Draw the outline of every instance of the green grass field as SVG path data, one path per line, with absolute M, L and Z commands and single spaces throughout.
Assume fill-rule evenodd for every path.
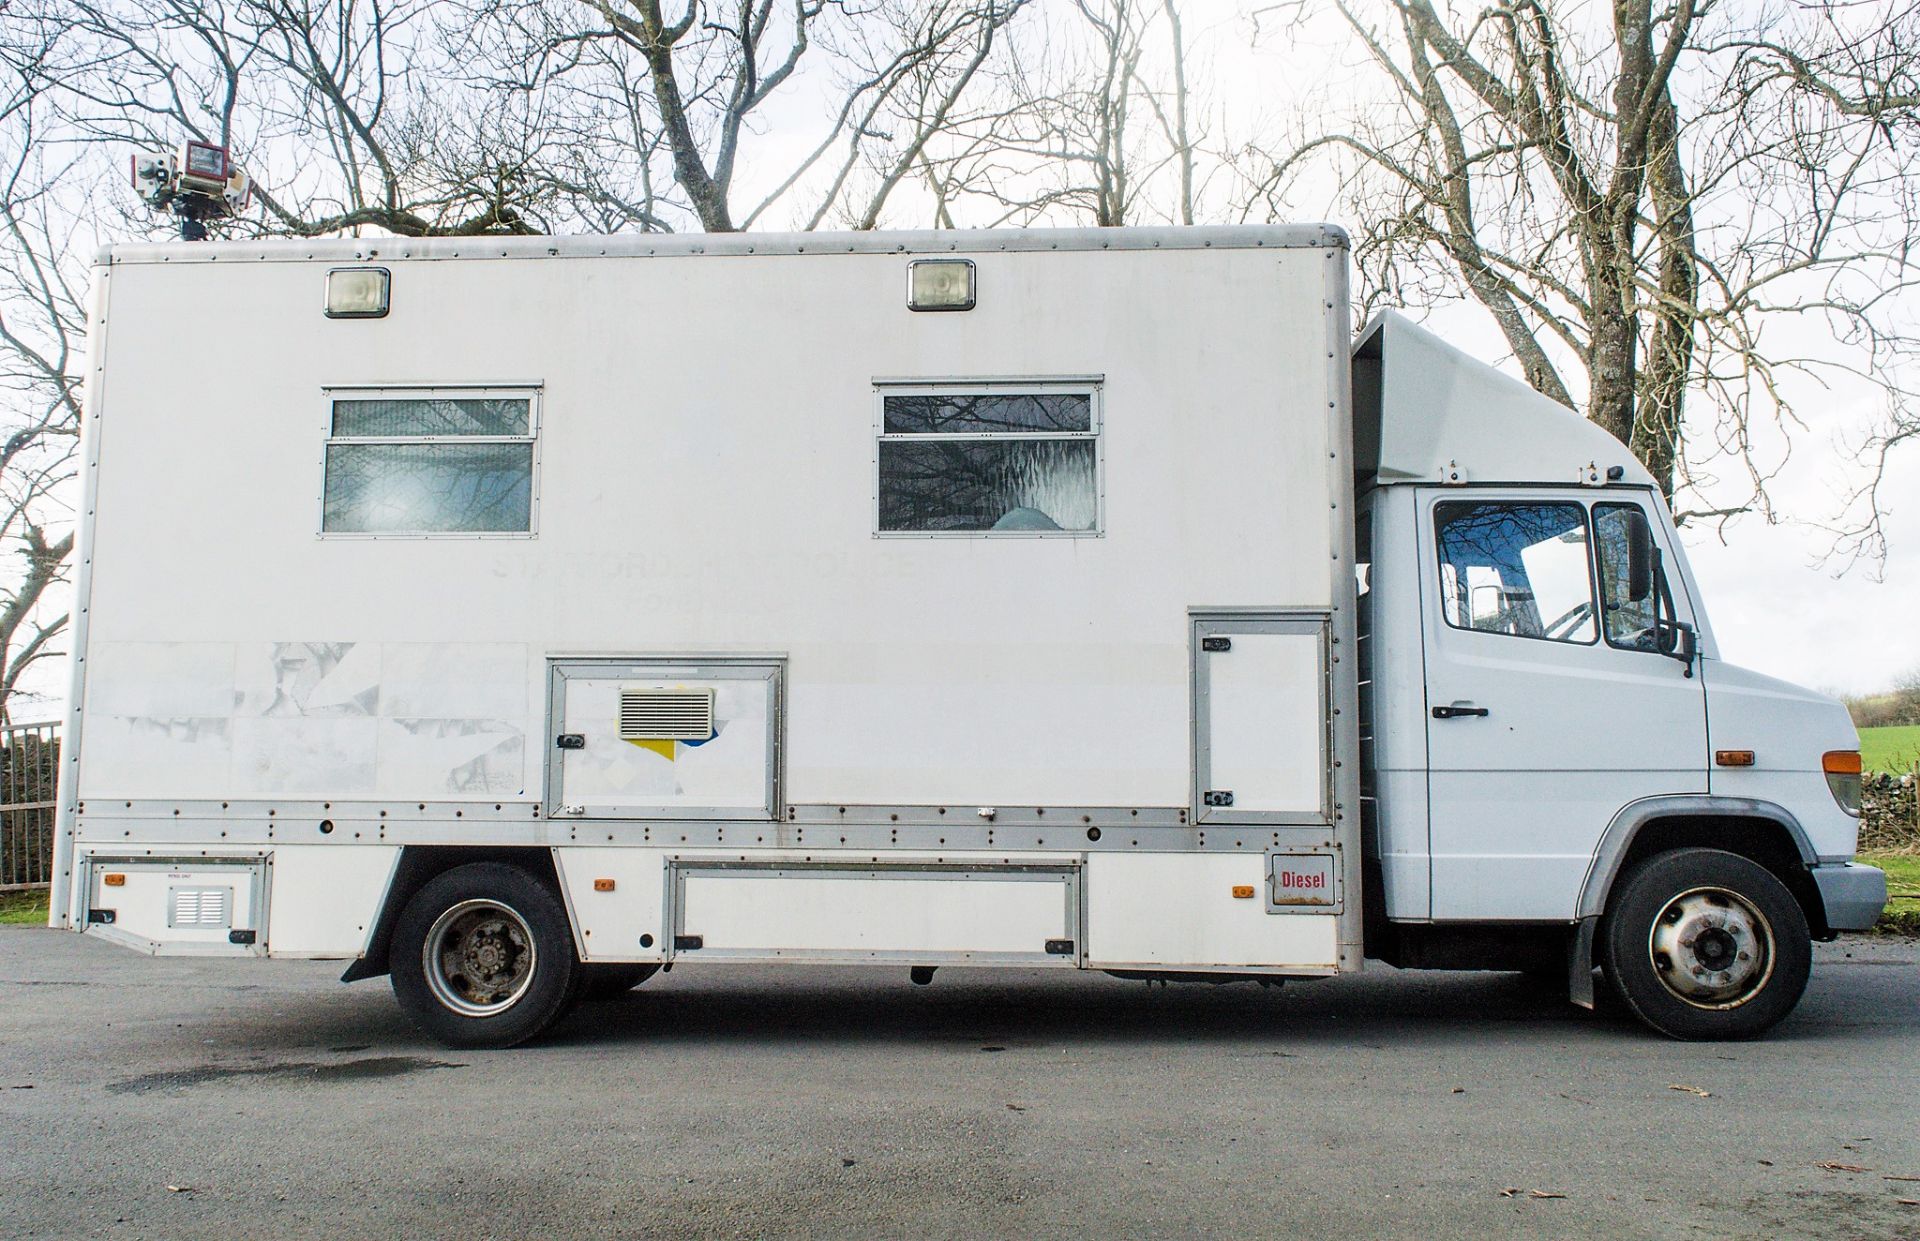
M 1904 772 L 1912 769 L 1916 761 L 1920 761 L 1920 725 L 1902 725 L 1860 729 L 1863 767 L 1869 772 Z
M 44 890 L 7 893 L 0 893 L 0 925 L 45 925 L 48 917 L 48 892 Z
M 1886 933 L 1920 936 L 1920 856 L 1909 854 L 1892 854 L 1880 852 L 1868 852 L 1860 855 L 1860 861 L 1879 867 L 1887 874 L 1890 900 L 1875 930 Z

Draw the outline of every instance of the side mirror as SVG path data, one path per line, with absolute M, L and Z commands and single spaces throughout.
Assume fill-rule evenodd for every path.
M 1639 603 L 1648 600 L 1654 589 L 1656 550 L 1649 522 L 1644 512 L 1636 507 L 1623 509 L 1627 547 L 1626 602 Z

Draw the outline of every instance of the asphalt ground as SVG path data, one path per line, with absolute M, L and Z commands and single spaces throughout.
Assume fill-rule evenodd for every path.
M 339 963 L 149 958 L 73 933 L 0 927 L 0 1235 L 27 1237 L 964 1237 L 1920 1237 L 1920 947 L 1915 941 L 1855 939 L 1820 947 L 1807 999 L 1766 1041 L 1683 1045 L 1646 1032 L 1620 1011 L 1584 1012 L 1519 975 L 1390 971 L 1268 990 L 1248 984 L 1156 986 L 1064 972 L 942 969 L 928 988 L 910 986 L 902 969 L 682 967 L 617 1000 L 583 1006 L 541 1043 L 505 1052 L 453 1052 L 427 1042 L 404 1020 L 383 981 L 339 985 Z

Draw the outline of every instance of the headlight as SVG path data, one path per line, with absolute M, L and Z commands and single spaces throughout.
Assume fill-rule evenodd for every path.
M 1862 785 L 1862 765 L 1860 752 L 1856 750 L 1826 752 L 1822 757 L 1822 765 L 1830 790 L 1836 801 L 1845 812 L 1855 817 L 1860 813 Z

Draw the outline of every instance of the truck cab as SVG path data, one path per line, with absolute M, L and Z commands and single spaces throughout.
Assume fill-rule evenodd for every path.
M 1854 862 L 1859 795 L 1858 738 L 1841 703 L 1722 661 L 1676 529 L 1654 480 L 1624 446 L 1586 420 L 1389 312 L 1363 330 L 1353 351 L 1364 809 L 1370 956 L 1412 966 L 1567 968 L 1574 1000 L 1591 1007 L 1597 963 L 1640 1017 L 1671 1035 L 1708 1037 L 1759 1033 L 1792 1008 L 1806 982 L 1812 940 L 1871 925 L 1885 901 L 1884 876 Z

